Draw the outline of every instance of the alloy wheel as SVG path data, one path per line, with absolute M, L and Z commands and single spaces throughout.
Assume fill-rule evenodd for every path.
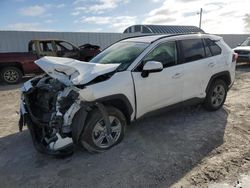
M 17 71 L 13 70 L 8 70 L 4 72 L 3 77 L 6 81 L 12 83 L 10 82 L 15 82 L 19 79 L 19 75 Z
M 211 100 L 213 106 L 216 107 L 220 106 L 223 102 L 225 97 L 226 92 L 224 87 L 222 86 L 224 85 L 217 85 L 214 89 L 212 93 Z
M 98 147 L 103 148 L 107 148 L 113 145 L 119 138 L 122 130 L 122 126 L 120 121 L 117 117 L 113 116 L 109 116 L 110 124 L 111 128 L 111 132 L 112 133 L 108 134 L 107 129 L 105 124 L 104 119 L 102 119 L 96 123 L 92 132 L 92 137 L 94 144 Z

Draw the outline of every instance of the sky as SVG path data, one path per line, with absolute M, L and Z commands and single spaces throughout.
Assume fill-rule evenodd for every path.
M 0 0 L 0 30 L 14 30 L 37 31 L 62 31 L 85 32 L 123 32 L 129 26 L 137 24 L 175 25 L 199 25 L 199 9 L 203 7 L 202 28 L 206 33 L 225 34 L 235 34 L 250 33 L 250 0 Z

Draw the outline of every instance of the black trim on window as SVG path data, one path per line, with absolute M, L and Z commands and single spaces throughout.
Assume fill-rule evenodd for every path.
M 182 47 L 180 43 L 180 41 L 175 41 L 177 50 L 177 65 L 182 64 L 182 63 L 184 59 L 182 51 Z
M 179 64 L 184 64 L 185 62 L 183 51 L 183 47 L 181 41 L 182 40 L 178 40 L 177 42 L 176 40 L 178 48 L 177 51 L 178 49 L 178 54 Z
M 205 38 L 202 39 L 202 40 L 205 52 L 206 59 L 207 58 L 214 56 L 213 55 L 210 48 L 206 43 Z M 206 51 L 207 48 L 210 54 L 210 57 L 207 53 L 207 49 Z
M 145 62 L 143 59 L 154 50 L 162 44 L 170 42 L 174 42 L 175 44 L 176 49 L 177 53 L 177 60 L 174 65 L 166 66 L 163 65 L 164 70 L 166 68 L 175 66 L 181 64 L 180 62 L 181 62 L 179 58 L 180 54 L 181 50 L 180 52 L 180 47 L 178 43 L 177 45 L 177 41 L 164 41 L 166 42 L 162 42 L 157 45 L 147 53 L 137 65 L 133 72 L 142 72 L 143 66 Z
M 212 40 L 208 38 L 204 38 L 206 44 L 209 48 L 212 55 L 213 56 L 220 55 L 222 52 L 222 50 L 219 45 L 216 44 L 217 41 Z M 216 50 L 218 50 L 219 48 L 219 52 L 216 52 Z M 214 44 L 214 46 L 210 45 L 213 44 Z M 218 49 L 215 49 L 216 48 Z

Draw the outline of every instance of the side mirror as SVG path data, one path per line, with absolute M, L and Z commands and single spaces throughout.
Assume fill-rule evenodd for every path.
M 241 46 L 241 43 L 240 43 L 236 46 Z
M 161 62 L 155 61 L 150 61 L 146 62 L 144 66 L 143 67 L 143 68 L 141 76 L 144 77 L 148 77 L 149 73 L 161 72 L 163 69 L 163 64 Z

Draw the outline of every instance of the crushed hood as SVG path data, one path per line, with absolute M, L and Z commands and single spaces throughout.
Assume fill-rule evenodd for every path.
M 46 56 L 34 62 L 38 65 L 38 66 L 50 76 L 53 78 L 58 80 L 66 85 L 80 85 L 85 84 L 91 81 L 97 77 L 104 74 L 114 71 L 115 71 L 119 64 L 103 64 L 84 62 L 69 58 L 65 58 L 55 57 Z

